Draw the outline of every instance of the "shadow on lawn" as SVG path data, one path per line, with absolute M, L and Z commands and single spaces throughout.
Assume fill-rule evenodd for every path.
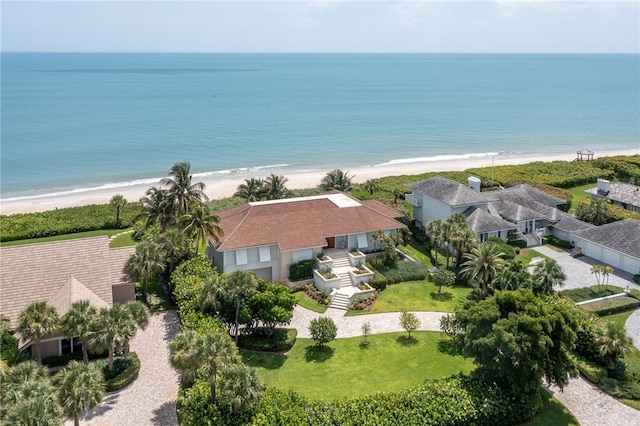
M 275 370 L 281 368 L 285 362 L 287 358 L 285 355 L 275 354 L 276 353 L 256 352 L 242 350 L 241 353 L 244 363 L 248 366 L 256 368 L 258 367 L 263 368 L 269 370 Z
M 305 358 L 307 362 L 318 362 L 316 363 L 324 362 L 331 358 L 334 354 L 334 349 L 330 347 L 326 346 L 319 348 L 314 345 L 310 345 L 305 348 Z
M 410 337 L 402 335 L 404 336 L 399 336 L 396 340 L 397 342 L 403 346 L 408 347 L 414 346 L 418 344 L 420 342 L 413 336 Z
M 430 295 L 431 298 L 436 301 L 448 301 L 453 299 L 453 294 L 448 292 L 439 293 L 435 292 L 431 292 Z

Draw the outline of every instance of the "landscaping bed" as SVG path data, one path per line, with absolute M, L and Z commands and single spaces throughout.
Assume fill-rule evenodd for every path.
M 580 306 L 588 311 L 596 314 L 602 316 L 635 309 L 640 307 L 640 300 L 627 296 L 623 296 L 601 301 L 584 304 Z
M 599 287 L 595 286 L 560 291 L 559 295 L 567 297 L 576 303 L 608 296 L 621 293 L 624 291 L 621 287 L 604 285 Z

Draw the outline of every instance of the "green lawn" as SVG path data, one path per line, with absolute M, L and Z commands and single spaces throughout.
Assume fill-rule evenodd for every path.
M 545 259 L 550 259 L 550 258 L 533 249 L 525 248 L 521 249 L 520 248 L 520 252 L 516 257 L 516 259 L 521 261 L 525 266 L 528 266 L 531 261 L 534 257 L 541 257 Z
M 59 241 L 82 238 L 92 237 L 105 235 L 110 236 L 126 231 L 126 229 L 111 229 L 109 230 L 100 230 L 67 234 L 48 237 L 28 239 L 5 242 L 0 243 L 0 247 L 5 247 L 10 246 L 48 242 Z
M 138 243 L 132 238 L 134 233 L 132 229 L 131 231 L 114 238 L 114 239 L 110 241 L 109 248 L 117 248 L 122 247 L 133 246 Z
M 595 187 L 597 184 L 596 182 L 588 184 L 569 188 L 566 190 L 571 193 L 572 197 L 571 208 L 569 211 L 571 213 L 575 213 L 576 207 L 581 199 L 586 198 L 591 196 L 588 193 L 584 192 L 587 189 Z
M 392 333 L 369 336 L 369 345 L 365 347 L 361 345 L 362 337 L 335 340 L 322 350 L 316 349 L 313 341 L 309 339 L 298 339 L 290 352 L 286 355 L 246 352 L 242 354 L 246 364 L 256 368 L 259 376 L 265 384 L 286 390 L 293 390 L 307 397 L 321 399 L 336 399 L 345 397 L 370 394 L 382 391 L 399 391 L 407 387 L 422 384 L 426 378 L 443 378 L 458 372 L 469 373 L 473 368 L 472 361 L 438 352 L 439 332 L 414 332 L 415 339 L 408 342 L 405 338 L 406 333 Z
M 537 417 L 532 421 L 525 424 L 525 426 L 578 426 L 579 424 L 570 412 L 557 400 L 550 394 L 543 390 L 539 390 L 543 399 L 543 406 Z
M 635 310 L 629 310 L 629 311 L 603 316 L 600 318 L 606 323 L 612 321 L 624 326 L 628 318 L 634 311 Z
M 455 308 L 463 301 L 471 289 L 467 287 L 442 287 L 442 294 L 437 294 L 438 287 L 431 281 L 421 280 L 423 281 L 410 281 L 388 286 L 386 289 L 381 292 L 370 310 L 366 311 L 349 310 L 346 315 L 358 315 L 372 313 L 395 312 L 399 312 L 403 310 L 414 311 L 424 311 L 453 312 Z
M 297 304 L 303 307 L 319 313 L 323 313 L 327 310 L 328 306 L 319 303 L 312 299 L 303 291 L 299 291 L 293 294 L 295 295 L 297 302 Z
M 596 284 L 595 286 L 587 287 L 583 288 L 566 290 L 560 291 L 560 295 L 565 296 L 569 298 L 576 303 L 599 298 L 615 294 L 621 293 L 625 290 L 619 287 L 613 286 L 602 285 L 600 290 Z

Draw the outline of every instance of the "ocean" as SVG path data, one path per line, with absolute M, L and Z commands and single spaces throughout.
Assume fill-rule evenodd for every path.
M 117 189 L 139 183 L 155 183 L 176 162 L 190 160 L 195 177 L 238 174 L 319 170 L 501 155 L 570 153 L 585 148 L 596 151 L 640 149 L 640 55 L 446 54 L 75 54 L 1 53 L 1 144 L 0 199 L 5 200 L 26 199 L 103 188 Z

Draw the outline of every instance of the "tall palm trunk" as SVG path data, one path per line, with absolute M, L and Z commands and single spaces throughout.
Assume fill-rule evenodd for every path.
M 240 302 L 240 298 L 241 297 L 237 296 L 236 306 L 235 319 L 235 341 L 236 345 L 238 344 L 239 324 L 239 318 Z
M 87 351 L 88 345 L 88 339 L 86 338 L 82 338 L 82 344 L 83 360 L 84 364 L 88 364 L 88 349 Z
M 42 365 L 42 360 L 40 343 L 40 339 L 39 338 L 35 338 L 37 339 L 34 339 L 36 355 L 36 358 L 39 365 Z

